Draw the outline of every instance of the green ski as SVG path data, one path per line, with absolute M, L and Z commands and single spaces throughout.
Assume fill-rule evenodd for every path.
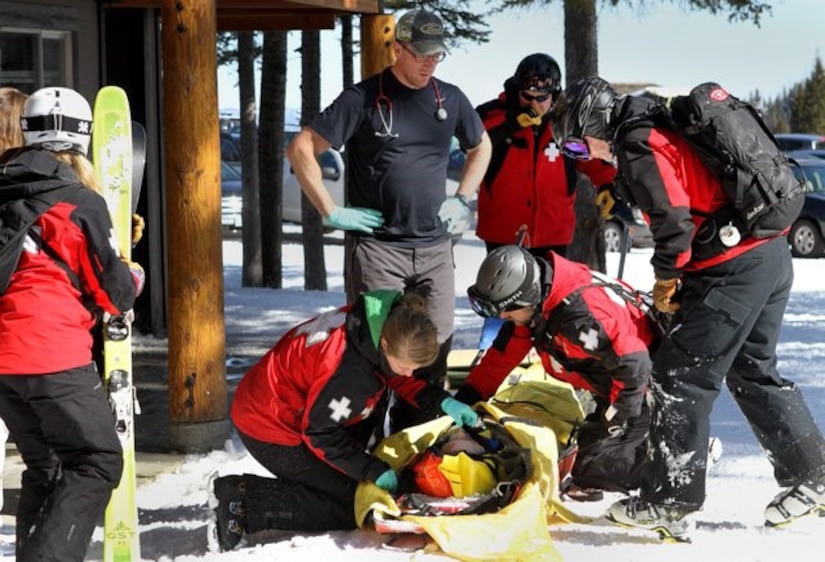
M 103 550 L 105 562 L 140 561 L 139 525 L 135 494 L 136 482 L 134 435 L 134 416 L 138 410 L 132 375 L 131 319 L 126 317 L 111 317 L 104 323 L 104 381 L 115 418 L 116 429 L 123 449 L 124 469 L 120 483 L 113 493 L 105 513 Z M 131 255 L 132 196 L 133 182 L 133 154 L 130 110 L 127 95 L 120 87 L 106 86 L 98 92 L 94 106 L 92 146 L 93 161 L 101 182 L 111 216 L 121 255 L 128 259 Z

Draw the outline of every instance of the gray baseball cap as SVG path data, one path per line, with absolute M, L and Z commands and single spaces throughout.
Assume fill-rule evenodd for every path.
M 395 30 L 395 40 L 408 43 L 421 55 L 431 55 L 442 52 L 449 53 L 444 41 L 445 37 L 443 24 L 439 18 L 433 13 L 421 10 L 407 11 L 398 21 Z

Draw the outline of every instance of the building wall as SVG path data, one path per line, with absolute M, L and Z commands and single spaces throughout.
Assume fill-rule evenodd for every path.
M 71 51 L 68 58 L 67 83 L 62 85 L 69 86 L 81 92 L 88 100 L 93 100 L 100 83 L 98 5 L 96 0 L 0 0 L 0 33 L 9 32 L 38 30 L 51 31 L 68 31 L 71 37 Z

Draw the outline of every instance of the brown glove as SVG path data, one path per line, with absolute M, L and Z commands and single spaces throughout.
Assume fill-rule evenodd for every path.
M 678 286 L 678 278 L 662 280 L 657 278 L 653 288 L 653 298 L 656 309 L 667 314 L 673 314 L 680 309 L 680 303 L 671 301 L 677 290 Z
M 609 188 L 604 188 L 595 196 L 595 203 L 603 220 L 609 220 L 613 218 L 615 213 L 613 211 L 615 204 L 615 200 Z
M 135 247 L 142 238 L 145 226 L 145 222 L 142 216 L 138 214 L 134 213 L 132 216 L 132 237 L 131 239 L 132 247 Z

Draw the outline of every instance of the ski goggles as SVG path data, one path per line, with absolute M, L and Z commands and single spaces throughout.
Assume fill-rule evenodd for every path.
M 566 156 L 576 160 L 588 160 L 590 157 L 590 151 L 588 145 L 584 140 L 571 137 L 562 142 L 561 153 Z
M 551 97 L 551 93 L 545 93 L 536 95 L 532 95 L 527 92 L 522 90 L 519 95 L 525 100 L 529 102 L 535 101 L 538 102 L 543 102 Z
M 472 310 L 477 314 L 483 317 L 497 318 L 501 313 L 519 309 L 529 305 L 522 302 L 520 298 L 524 292 L 520 290 L 506 299 L 495 301 L 482 296 L 473 285 L 467 289 L 469 303 Z

